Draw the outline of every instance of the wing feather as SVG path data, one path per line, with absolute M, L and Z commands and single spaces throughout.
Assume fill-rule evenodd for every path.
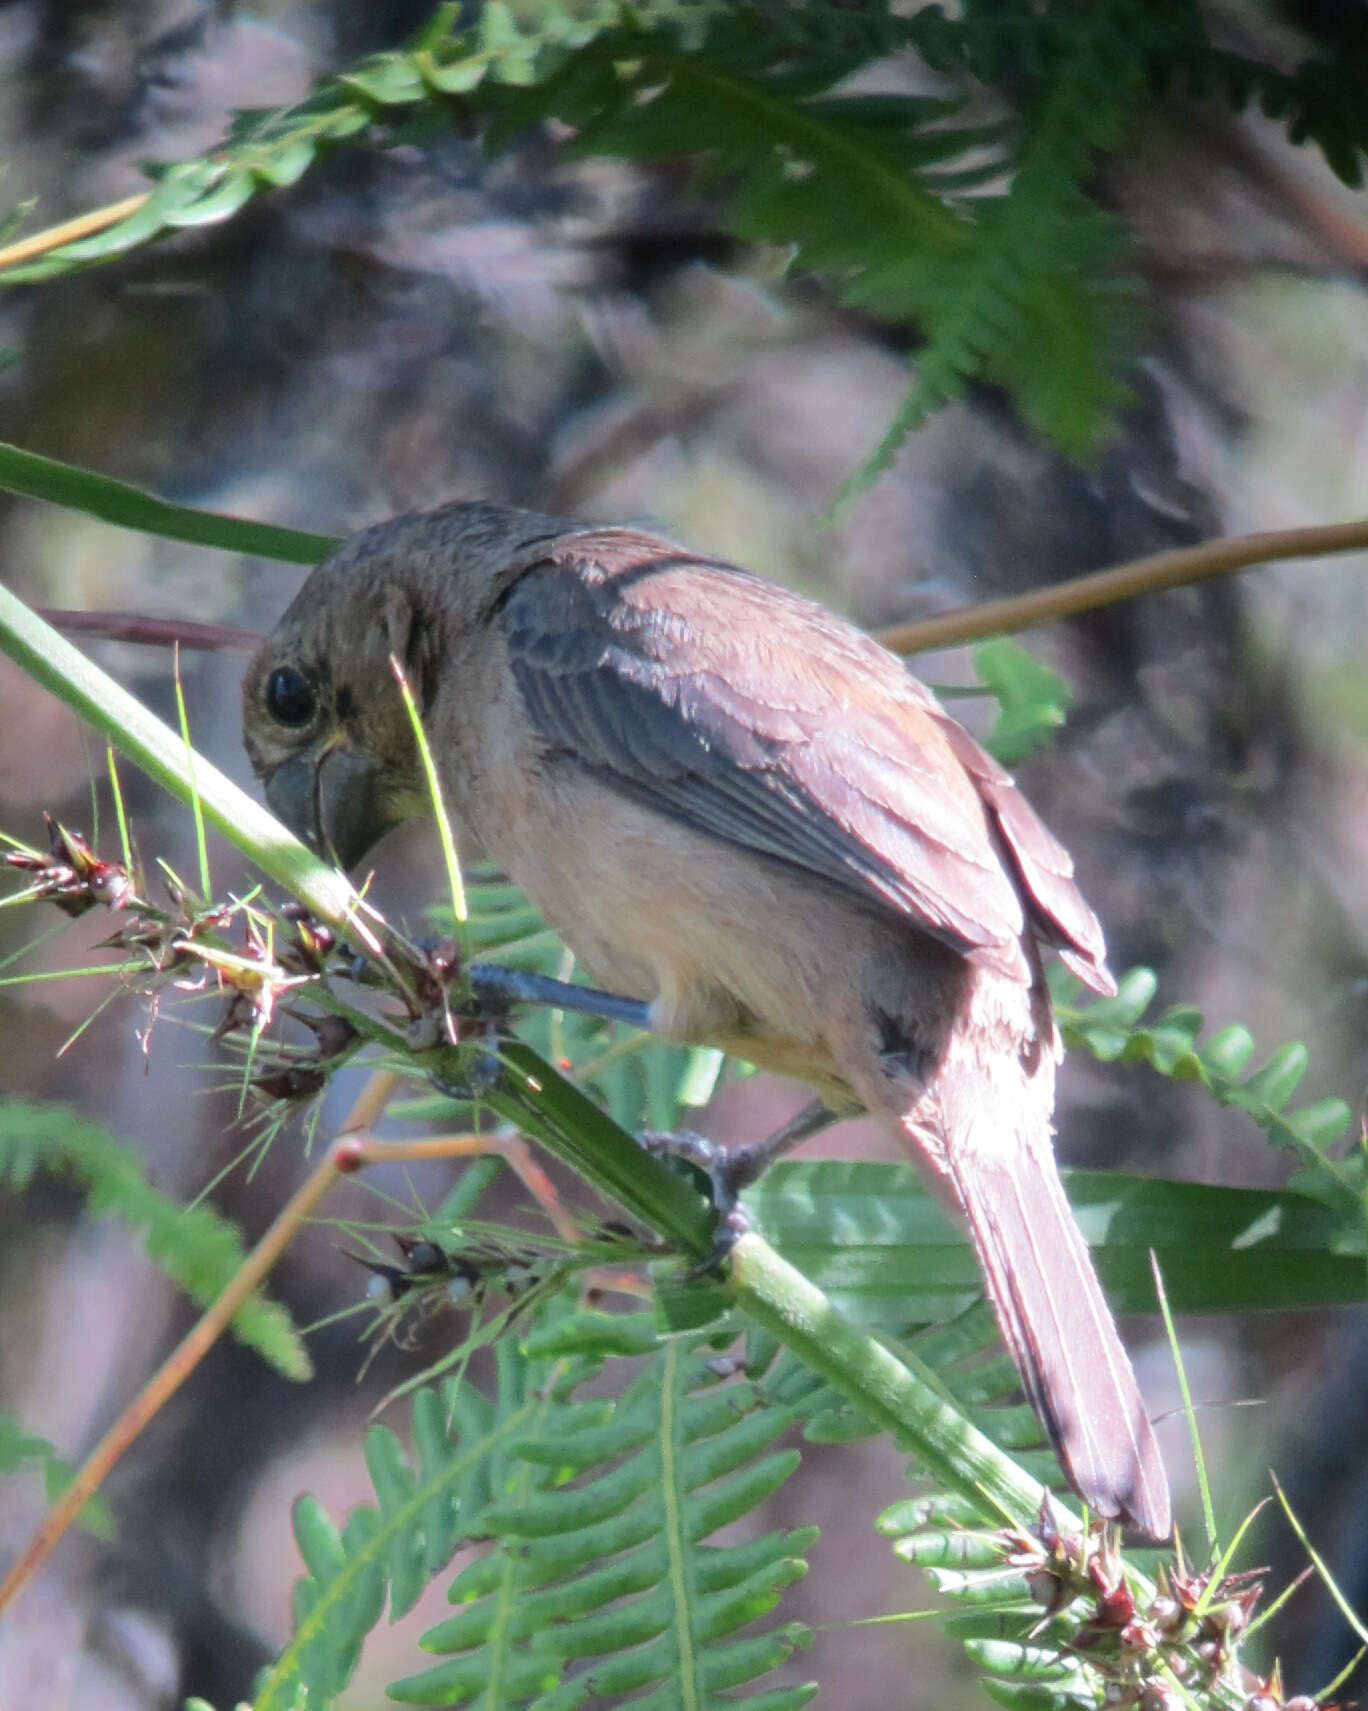
M 568 535 L 506 593 L 498 614 L 515 679 L 547 747 L 570 754 L 621 792 L 682 824 L 812 874 L 862 902 L 913 922 L 965 953 L 1026 979 L 1020 941 L 1028 921 L 1096 975 L 1102 958 L 1100 931 L 1072 881 L 1070 860 L 999 768 L 895 659 L 859 631 L 798 596 L 720 562 L 690 559 L 665 543 L 627 530 Z

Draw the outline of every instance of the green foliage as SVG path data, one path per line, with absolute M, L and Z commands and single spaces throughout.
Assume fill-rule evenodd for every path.
M 525 29 L 501 0 L 489 0 L 470 29 L 457 28 L 464 8 L 443 4 L 412 49 L 375 55 L 323 81 L 296 107 L 239 115 L 222 146 L 199 159 L 158 168 L 149 199 L 120 222 L 5 271 L 5 280 L 31 282 L 108 260 L 160 234 L 229 219 L 258 191 L 291 186 L 331 147 L 396 142 L 435 124 L 475 126 L 494 148 L 553 118 L 570 127 L 566 151 L 646 161 L 693 159 L 697 182 L 736 237 L 786 249 L 793 267 L 817 275 L 840 302 L 917 332 L 922 342 L 910 391 L 881 441 L 845 486 L 846 498 L 870 483 L 927 414 L 978 378 L 1005 389 L 1029 424 L 1073 457 L 1087 457 L 1107 433 L 1135 342 L 1137 296 L 1125 273 L 1123 232 L 1088 193 L 1099 164 L 1118 154 L 1155 90 L 1260 104 L 1286 123 L 1293 141 L 1316 141 L 1340 176 L 1357 184 L 1368 137 L 1361 87 L 1368 67 L 1368 29 L 1351 19 L 1338 50 L 1285 71 L 1211 46 L 1196 0 L 1053 0 L 1045 5 L 975 0 L 954 20 L 935 4 L 904 15 L 890 5 L 776 4 L 769 0 L 649 0 L 635 7 L 543 5 Z M 846 91 L 851 75 L 900 54 L 916 54 L 946 85 L 943 98 Z M 985 124 L 968 105 L 986 87 L 999 99 L 999 115 Z
M 241 1264 L 245 1252 L 237 1230 L 208 1204 L 180 1207 L 150 1186 L 140 1157 L 101 1126 L 67 1107 L 10 1099 L 0 1103 L 0 1181 L 21 1192 L 39 1170 L 73 1182 L 81 1190 L 89 1210 L 96 1216 L 114 1216 L 142 1235 L 150 1259 L 201 1306 L 215 1300 Z M 258 1295 L 245 1302 L 234 1317 L 231 1330 L 285 1376 L 300 1382 L 312 1375 L 311 1358 L 283 1306 Z
M 71 1462 L 46 1440 L 26 1431 L 14 1417 L 0 1410 L 0 1477 L 16 1474 L 26 1467 L 34 1467 L 41 1473 L 46 1496 L 52 1501 L 72 1482 L 75 1472 Z M 114 1532 L 113 1517 L 103 1497 L 96 1493 L 81 1510 L 81 1520 L 89 1530 L 104 1538 L 112 1537 Z
M 1157 1259 L 1173 1309 L 1183 1313 L 1321 1307 L 1368 1298 L 1368 1236 L 1358 1215 L 1308 1200 L 1305 1195 L 1136 1176 L 1119 1171 L 1066 1172 L 1069 1197 L 1115 1312 L 1141 1314 L 1157 1311 L 1149 1255 Z M 778 1163 L 744 1197 L 745 1206 L 768 1240 L 850 1316 L 881 1331 L 899 1333 L 956 1316 L 980 1294 L 979 1274 L 961 1227 L 938 1204 L 917 1172 L 902 1162 L 795 1159 Z
M 976 647 L 972 653 L 976 675 L 998 702 L 1000 712 L 986 743 L 994 756 L 1008 766 L 1014 764 L 1050 741 L 1063 724 L 1073 694 L 1064 678 L 1042 664 L 1010 637 L 997 637 Z
M 1368 152 L 1368 128 L 1362 103 L 1356 96 L 1368 74 L 1368 23 L 1359 12 L 1349 11 L 1342 17 L 1339 38 L 1326 53 L 1310 56 L 1287 72 L 1234 52 L 1212 49 L 1206 55 L 1195 55 L 1188 72 L 1190 93 L 1205 97 L 1214 85 L 1237 111 L 1256 101 L 1266 116 L 1282 123 L 1293 143 L 1315 142 L 1329 165 L 1344 183 L 1354 188 L 1362 187 L 1364 162 Z
M 387 128 L 427 106 L 437 118 L 452 119 L 460 112 L 458 97 L 468 97 L 483 84 L 531 82 L 618 13 L 614 4 L 598 7 L 598 21 L 577 19 L 554 2 L 543 9 L 534 32 L 521 33 L 506 4 L 493 0 L 470 31 L 455 30 L 460 6 L 439 5 L 431 23 L 411 52 L 375 54 L 339 74 L 321 79 L 305 102 L 280 110 L 249 110 L 238 114 L 221 146 L 196 160 L 148 167 L 156 185 L 146 202 L 120 221 L 4 273 L 9 283 L 30 283 L 109 260 L 169 232 L 231 219 L 259 191 L 284 188 L 297 182 L 321 156 L 339 144 L 393 140 Z
M 719 1529 L 747 1516 L 791 1475 L 799 1456 L 770 1447 L 795 1417 L 749 1382 L 721 1380 L 702 1349 L 656 1338 L 649 1315 L 586 1324 L 562 1314 L 549 1317 L 519 1349 L 509 1336 L 498 1344 L 495 1396 L 488 1400 L 468 1381 L 450 1380 L 413 1398 L 414 1460 L 386 1426 L 371 1428 L 365 1454 L 378 1501 L 353 1510 L 339 1531 L 311 1497 L 296 1504 L 295 1532 L 308 1572 L 295 1588 L 295 1637 L 260 1685 L 254 1711 L 307 1703 L 315 1711 L 342 1690 L 354 1669 L 361 1641 L 389 1602 L 391 1620 L 407 1611 L 462 1545 L 481 1547 L 448 1588 L 456 1614 L 427 1631 L 420 1645 L 444 1661 L 392 1685 L 390 1696 L 411 1704 L 517 1706 L 559 1711 L 653 1687 L 636 1705 L 709 1707 L 745 1703 L 781 1711 L 807 1703 L 814 1689 L 768 1690 L 741 1700 L 722 1691 L 760 1679 L 788 1657 L 803 1635 L 790 1628 L 741 1633 L 773 1610 L 784 1586 L 806 1571 L 801 1556 L 814 1532 L 769 1533 L 732 1546 L 708 1542 Z M 636 1355 L 641 1370 L 615 1399 L 577 1396 L 607 1353 Z
M 1222 98 L 1239 112 L 1256 99 L 1267 116 L 1282 122 L 1293 144 L 1316 143 L 1331 168 L 1351 187 L 1361 183 L 1364 157 L 1368 154 L 1368 117 L 1356 95 L 1368 67 L 1368 25 L 1358 13 L 1344 12 L 1327 32 L 1324 48 L 1287 69 L 1212 45 L 1201 8 L 1184 0 L 1158 0 L 1148 6 L 1144 32 L 1155 87 L 1198 99 Z M 939 3 L 919 8 L 906 24 L 907 36 L 931 67 L 944 73 L 965 72 L 992 88 L 1018 80 L 1037 81 L 1047 75 L 1051 59 L 1087 8 L 1061 0 L 1043 5 L 1003 4 L 1001 0 L 968 0 L 953 19 Z M 1107 121 L 1082 114 L 1084 131 Z M 1105 90 L 1092 91 L 1109 107 Z
M 116 525 L 165 538 L 308 565 L 321 558 L 337 544 L 335 539 L 198 509 L 170 504 L 133 486 L 0 441 L 0 490 L 51 502 Z
M 1291 1181 L 1296 1190 L 1361 1219 L 1364 1215 L 1365 1152 L 1358 1144 L 1346 1157 L 1332 1157 L 1331 1151 L 1344 1137 L 1350 1123 L 1350 1108 L 1339 1098 L 1324 1098 L 1288 1112 L 1287 1107 L 1307 1071 L 1309 1055 L 1302 1041 L 1281 1045 L 1256 1071 L 1248 1072 L 1255 1048 L 1251 1033 L 1239 1024 L 1228 1024 L 1203 1041 L 1204 1015 L 1191 1005 L 1175 1004 L 1147 1023 L 1144 1019 L 1158 988 L 1155 974 L 1140 966 L 1122 976 L 1116 997 L 1092 1001 L 1080 1008 L 1068 998 L 1082 989 L 1065 977 L 1057 982 L 1057 1014 L 1065 1043 L 1083 1049 L 1103 1062 L 1146 1063 L 1163 1076 L 1199 1082 L 1219 1103 L 1244 1111 L 1278 1147 L 1291 1153 L 1301 1167 Z

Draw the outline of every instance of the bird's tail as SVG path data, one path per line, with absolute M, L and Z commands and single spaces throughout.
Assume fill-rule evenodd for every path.
M 1162 1459 L 1137 1383 L 1057 1171 L 1052 1144 L 1054 1053 L 1043 1044 L 1055 1033 L 1047 1011 L 1036 1018 L 1036 1050 L 1003 1053 L 1001 1038 L 972 1025 L 955 1028 L 932 1078 L 897 1122 L 900 1140 L 947 1181 L 963 1211 L 1000 1332 L 1069 1481 L 1097 1516 L 1123 1519 L 1156 1540 L 1171 1533 L 1171 1501 Z
M 1096 1515 L 1125 1520 L 1153 1539 L 1166 1539 L 1171 1531 L 1171 1499 L 1161 1455 L 1132 1369 L 1058 1175 L 1047 1134 L 1044 1145 L 1018 1145 L 1006 1151 L 949 1158 L 949 1175 L 966 1218 L 998 1325 L 1031 1402 L 1073 1487 Z

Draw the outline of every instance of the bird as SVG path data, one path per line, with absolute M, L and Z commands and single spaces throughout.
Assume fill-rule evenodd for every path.
M 248 666 L 243 685 L 245 747 L 273 811 L 319 851 L 352 868 L 388 830 L 431 812 L 431 794 L 393 663 L 410 685 L 452 824 L 524 889 L 593 978 L 671 1041 L 708 1044 L 809 1085 L 830 1112 L 868 1111 L 924 1171 L 940 1197 L 963 1214 L 998 1328 L 1068 1480 L 1093 1513 L 1162 1540 L 1172 1531 L 1169 1483 L 1143 1399 L 1055 1165 L 1052 1122 L 1059 1041 L 1043 966 L 1049 950 L 1096 993 L 1114 993 L 1101 927 L 1075 881 L 1073 862 L 1005 771 L 890 651 L 817 603 L 744 569 L 637 528 L 590 526 L 483 501 L 460 501 L 366 527 L 315 568 Z

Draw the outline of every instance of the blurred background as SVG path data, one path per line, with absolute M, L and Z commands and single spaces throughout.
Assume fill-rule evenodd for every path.
M 1149 315 L 1133 403 L 1097 464 L 1080 471 L 1032 438 L 996 396 L 974 393 L 933 417 L 835 529 L 817 520 L 842 480 L 877 441 L 907 388 L 908 343 L 783 276 L 782 257 L 737 246 L 673 171 L 565 161 L 534 138 L 490 161 L 459 136 L 335 154 L 290 191 L 260 196 L 227 225 L 184 233 L 106 268 L 0 295 L 0 437 L 193 503 L 332 534 L 449 498 L 487 496 L 595 520 L 643 520 L 817 596 L 875 628 L 1217 535 L 1368 513 L 1368 203 L 1265 120 L 1179 104 L 1155 106 L 1100 192 L 1133 229 Z M 1068 677 L 1077 698 L 1058 742 L 1019 769 L 1030 795 L 1073 852 L 1119 969 L 1144 961 L 1159 970 L 1162 996 L 1250 1026 L 1260 1043 L 1311 1042 L 1310 1090 L 1362 1103 L 1368 1068 L 1368 564 L 1346 558 L 1268 568 L 1031 633 L 1025 645 Z M 289 1501 L 309 1488 L 335 1513 L 366 1495 L 359 1436 L 368 1410 L 414 1359 L 388 1350 L 361 1384 L 354 1325 L 316 1336 L 317 1383 L 293 1388 L 236 1345 L 223 1344 L 116 1471 L 117 1541 L 71 1536 L 0 1634 L 0 1705 L 152 1711 L 191 1691 L 230 1705 L 288 1633 Z M 247 10 L 195 0 L 9 0 L 0 7 L 0 201 L 37 197 L 40 225 L 137 191 L 142 160 L 189 158 L 221 138 L 234 108 L 292 102 L 319 73 L 406 38 L 428 15 L 426 0 L 281 0 Z M 1368 1312 L 1184 1321 L 1181 1333 L 1227 1523 L 1261 1493 L 1271 1464 L 1350 1596 L 1368 1606 Z M 75 1458 L 96 1441 L 191 1315 L 122 1229 L 83 1216 L 76 1193 L 42 1179 L 0 1203 L 0 1404 Z M 204 1038 L 123 1000 L 57 1054 L 107 991 L 100 981 L 0 988 L 0 1094 L 62 1100 L 94 1115 L 143 1151 L 158 1188 L 189 1199 L 240 1150 L 230 1077 L 206 1072 Z M 37 504 L 0 499 L 0 577 L 36 605 L 127 609 L 269 628 L 303 573 L 143 538 Z M 1058 1120 L 1064 1159 L 1226 1183 L 1277 1184 L 1287 1167 L 1250 1124 L 1150 1072 L 1068 1062 Z M 782 1504 L 824 1528 L 811 1579 L 787 1596 L 784 1613 L 816 1623 L 923 1605 L 929 1595 L 870 1532 L 871 1518 L 902 1491 L 899 1458 L 882 1445 L 814 1451 Z M 0 659 L 0 828 L 41 843 L 43 809 L 87 830 L 100 748 L 58 704 Z M 842 1711 L 974 1695 L 963 1656 L 922 1624 L 823 1634 L 792 1677 L 819 1676 Z M 1293 1599 L 1272 1637 L 1294 1690 L 1314 1691 L 1353 1653 L 1347 1625 L 1314 1584 Z M 250 785 L 238 738 L 240 657 L 182 657 L 192 736 L 217 764 Z M 357 1298 L 362 1287 L 333 1230 L 317 1228 L 290 1251 L 272 1286 L 306 1324 Z M 285 1134 L 250 1181 L 230 1175 L 215 1199 L 254 1238 L 306 1169 L 297 1135 Z M 124 783 L 141 850 L 193 871 L 190 819 L 129 770 Z M 378 1706 L 441 1599 L 373 1639 L 345 1705 Z M 1229 8 L 1222 24 L 1269 51 L 1314 35 L 1344 5 Z M 416 836 L 383 854 L 379 895 L 412 919 L 437 889 L 434 851 Z M 171 659 L 145 646 L 95 644 L 94 653 L 163 716 L 175 717 Z M 1170 1360 L 1154 1320 L 1127 1326 L 1153 1406 L 1176 1405 Z M 16 1551 L 43 1507 L 36 1481 L 12 1479 L 0 1490 L 0 1559 Z M 754 1133 L 789 1092 L 752 1083 L 707 1120 L 715 1133 Z M 94 921 L 26 953 L 26 973 L 82 965 L 102 929 Z M 1285 1577 L 1301 1565 L 1284 1523 L 1265 1513 L 1252 1557 Z M 1182 1419 L 1162 1428 L 1182 1502 L 1193 1502 Z M 931 683 L 965 682 L 967 661 L 951 651 L 916 662 Z M 50 923 L 0 917 L 0 957 Z M 211 850 L 219 890 L 244 882 L 235 856 Z M 882 1154 L 879 1139 L 847 1127 L 827 1145 Z M 357 1186 L 333 1210 L 371 1216 L 374 1202 Z

